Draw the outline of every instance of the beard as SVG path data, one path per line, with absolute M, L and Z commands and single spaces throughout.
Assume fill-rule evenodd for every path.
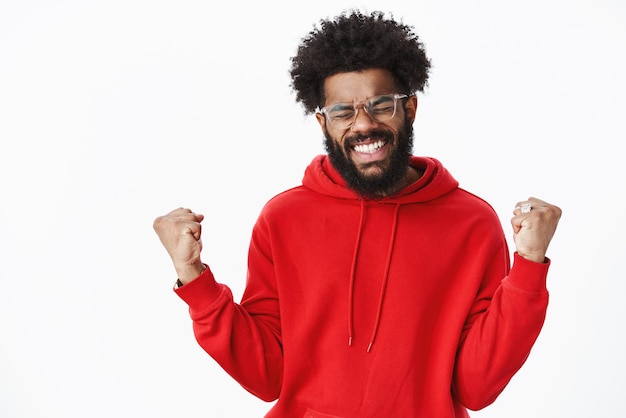
M 352 151 L 353 140 L 360 137 L 346 138 L 342 146 L 333 140 L 328 133 L 325 133 L 325 148 L 332 164 L 350 188 L 365 198 L 378 199 L 392 194 L 400 190 L 404 185 L 409 165 L 413 147 L 413 128 L 411 122 L 405 118 L 403 126 L 398 132 L 398 136 L 394 139 L 393 134 L 384 130 L 374 130 L 367 136 L 373 136 L 384 139 L 387 145 L 394 147 L 386 161 L 380 161 L 369 163 L 365 168 L 376 166 L 379 170 L 377 174 L 367 175 L 360 171 L 349 157 Z

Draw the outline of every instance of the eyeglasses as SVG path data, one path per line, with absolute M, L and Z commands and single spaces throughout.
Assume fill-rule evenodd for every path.
M 404 94 L 389 94 L 371 97 L 361 102 L 354 102 L 336 103 L 320 109 L 320 113 L 325 115 L 331 124 L 338 129 L 348 129 L 355 123 L 359 107 L 362 107 L 369 117 L 376 122 L 386 122 L 392 119 L 396 113 L 398 100 L 409 97 Z

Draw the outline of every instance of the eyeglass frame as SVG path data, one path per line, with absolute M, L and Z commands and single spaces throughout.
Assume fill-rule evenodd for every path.
M 410 95 L 398 93 L 392 94 L 385 94 L 372 96 L 365 99 L 366 100 L 352 102 L 352 106 L 354 110 L 354 115 L 350 123 L 344 127 L 337 127 L 328 116 L 328 111 L 331 107 L 342 104 L 347 104 L 351 102 L 337 102 L 319 109 L 318 113 L 324 115 L 325 119 L 329 121 L 330 124 L 338 129 L 348 129 L 353 126 L 357 119 L 359 108 L 362 108 L 370 119 L 378 123 L 383 123 L 392 119 L 396 116 L 398 105 L 397 107 L 398 100 L 410 98 Z M 380 97 L 390 97 L 393 99 L 394 107 L 392 115 L 387 119 L 383 121 L 378 120 L 375 115 L 373 115 L 367 110 L 366 103 L 371 100 Z

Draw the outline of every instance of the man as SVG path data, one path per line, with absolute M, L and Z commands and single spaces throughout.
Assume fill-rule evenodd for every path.
M 560 208 L 535 198 L 517 203 L 512 220 L 515 247 L 513 267 L 499 219 L 488 203 L 464 190 L 437 159 L 412 156 L 413 124 L 417 108 L 416 92 L 424 89 L 431 65 L 413 29 L 378 12 L 367 14 L 355 11 L 324 21 L 304 39 L 291 63 L 292 85 L 307 114 L 315 114 L 324 135 L 327 155 L 316 156 L 306 170 L 302 185 L 274 197 L 264 207 L 254 227 L 250 244 L 247 285 L 240 304 L 235 303 L 229 288 L 215 280 L 209 267 L 201 261 L 201 215 L 181 207 L 155 220 L 154 228 L 173 261 L 178 278 L 175 291 L 189 306 L 197 342 L 248 391 L 266 401 L 278 400 L 266 417 L 412 417 L 441 418 L 468 417 L 467 409 L 478 410 L 492 403 L 526 359 L 543 323 L 548 300 L 546 278 L 549 262 L 545 255 L 560 217 Z

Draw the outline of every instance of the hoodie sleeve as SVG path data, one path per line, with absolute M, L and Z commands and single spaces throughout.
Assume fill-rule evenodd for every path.
M 463 334 L 455 368 L 453 391 L 457 399 L 469 409 L 479 410 L 494 402 L 513 376 L 521 367 L 526 360 L 537 338 L 544 323 L 548 301 L 548 293 L 546 289 L 546 279 L 550 261 L 543 263 L 531 262 L 514 253 L 514 263 L 509 273 L 500 283 L 492 297 L 489 296 L 489 289 L 482 290 L 478 297 Z
M 232 292 L 226 285 L 217 283 L 209 267 L 198 278 L 175 291 L 189 306 L 195 336 L 200 346 L 229 374 L 247 390 L 264 401 L 272 401 L 278 398 L 282 382 L 283 362 L 278 301 L 271 260 L 261 248 L 262 240 L 256 227 L 250 247 L 248 279 L 245 293 L 241 305 L 234 302 Z

